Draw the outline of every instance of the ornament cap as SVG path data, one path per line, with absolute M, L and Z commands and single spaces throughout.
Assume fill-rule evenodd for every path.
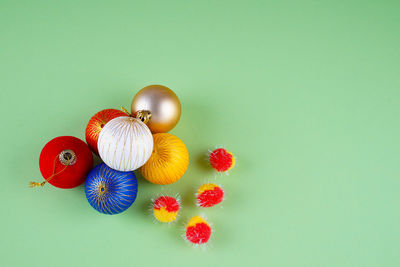
M 100 196 L 104 194 L 108 191 L 106 186 L 103 184 L 101 185 L 100 185 L 98 189 L 99 193 Z
M 147 124 L 151 118 L 152 115 L 150 111 L 148 110 L 140 110 L 138 111 L 137 111 L 135 115 L 137 119 L 141 120 L 143 123 Z
M 72 165 L 76 163 L 76 155 L 74 151 L 70 149 L 65 149 L 67 150 L 63 150 L 59 155 L 59 159 L 62 164 L 66 166 L 68 165 Z

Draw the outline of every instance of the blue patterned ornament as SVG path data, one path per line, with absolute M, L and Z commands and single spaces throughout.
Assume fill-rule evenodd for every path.
M 128 172 L 123 172 L 112 169 L 103 163 L 93 168 L 86 179 L 85 188 L 86 197 L 91 206 L 98 211 L 105 214 L 117 214 L 123 212 L 132 205 L 136 198 L 138 186 L 137 180 L 135 175 L 132 171 Z

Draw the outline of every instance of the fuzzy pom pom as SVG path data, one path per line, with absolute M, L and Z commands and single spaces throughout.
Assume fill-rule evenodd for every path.
M 216 171 L 220 172 L 224 172 L 228 171 L 234 167 L 235 163 L 235 159 L 232 153 L 223 148 L 219 148 L 212 151 L 209 156 L 209 161 L 211 165 Z
M 224 198 L 224 191 L 221 186 L 211 183 L 206 183 L 208 184 L 203 184 L 198 190 L 196 194 L 197 205 L 204 208 L 209 207 L 211 207 L 218 204 L 222 202 Z
M 175 197 L 167 196 L 161 196 L 153 200 L 152 206 L 153 210 L 153 214 L 156 220 L 160 222 L 169 223 L 175 221 L 178 215 L 178 213 L 180 209 L 180 202 L 179 197 L 173 198 Z
M 195 245 L 199 245 L 206 244 L 209 240 L 212 233 L 212 229 L 210 225 L 203 217 L 199 216 L 195 216 L 190 219 L 186 227 L 186 231 L 185 236 L 186 240 Z

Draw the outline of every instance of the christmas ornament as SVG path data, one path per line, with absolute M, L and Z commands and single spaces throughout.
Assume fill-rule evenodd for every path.
M 94 153 L 98 155 L 98 149 L 97 145 L 98 139 L 100 132 L 107 122 L 117 117 L 126 116 L 128 115 L 124 113 L 125 112 L 119 110 L 113 109 L 105 109 L 103 110 L 98 112 L 90 119 L 85 131 L 86 141 L 89 147 Z
M 173 91 L 167 87 L 160 85 L 152 85 L 145 87 L 138 92 L 133 99 L 131 109 L 132 114 L 142 119 L 141 121 L 148 120 L 147 125 L 153 133 L 167 132 L 174 128 L 180 118 L 181 110 L 181 105 L 179 99 Z
M 64 188 L 64 189 L 77 187 L 84 182 L 88 173 L 93 165 L 93 161 L 92 154 L 86 143 L 75 137 L 69 136 L 61 136 L 53 139 L 45 145 L 40 154 L 39 163 L 41 173 L 45 180 L 44 182 L 39 183 L 35 182 L 31 182 L 30 187 L 44 186 L 47 182 L 58 188 Z
M 203 217 L 199 216 L 195 216 L 190 219 L 186 227 L 186 231 L 185 236 L 186 240 L 195 245 L 196 246 L 204 244 L 206 244 L 209 240 L 212 233 L 212 229 L 211 226 Z
M 219 148 L 210 152 L 209 157 L 209 161 L 211 165 L 216 171 L 220 172 L 224 172 L 228 171 L 234 167 L 235 163 L 235 158 L 232 153 L 223 148 Z
M 179 195 L 175 197 L 167 196 L 160 196 L 155 199 L 152 199 L 152 206 L 154 218 L 159 222 L 170 223 L 176 220 L 178 213 L 180 209 L 180 199 Z
M 189 162 L 189 155 L 185 145 L 178 137 L 168 133 L 158 133 L 153 135 L 154 142 L 153 151 L 149 159 L 140 169 L 141 173 L 145 179 L 152 183 L 159 184 L 170 184 L 175 182 L 182 177 L 187 169 Z
M 102 163 L 102 164 L 96 166 L 88 175 L 85 185 L 85 191 L 88 201 L 93 208 L 102 213 L 107 214 L 117 214 L 123 212 L 132 205 L 136 198 L 138 186 L 134 172 L 122 172 L 114 170 Z
M 106 124 L 100 133 L 98 143 L 99 154 L 102 160 L 111 168 L 120 171 L 132 171 L 142 166 L 150 158 L 153 148 L 153 138 L 149 129 L 143 122 L 136 118 L 130 117 L 119 117 L 113 119 Z
M 201 185 L 196 194 L 196 201 L 198 206 L 201 207 L 208 208 L 206 207 L 211 207 L 223 201 L 224 197 L 224 191 L 221 186 L 211 183 L 207 183 L 205 184 Z

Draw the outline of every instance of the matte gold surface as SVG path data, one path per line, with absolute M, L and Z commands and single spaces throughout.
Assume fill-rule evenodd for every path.
M 181 105 L 179 100 L 175 93 L 170 89 L 164 86 L 160 85 L 150 85 L 140 90 L 135 96 L 132 102 L 131 109 L 132 114 L 136 115 L 137 111 L 150 111 L 151 117 L 147 125 L 150 129 L 152 133 L 156 133 L 167 132 L 174 128 L 180 118 L 181 110 Z

